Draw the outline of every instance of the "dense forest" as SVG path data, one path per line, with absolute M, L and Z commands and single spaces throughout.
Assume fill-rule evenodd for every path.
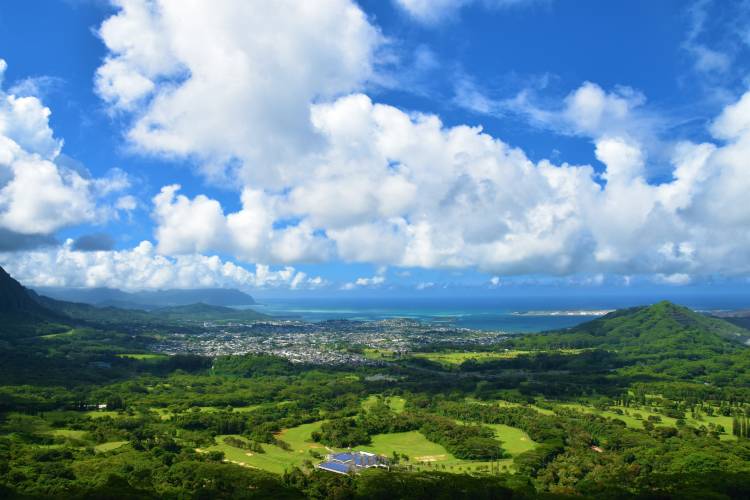
M 149 351 L 155 339 L 177 329 L 190 334 L 196 319 L 233 314 L 215 306 L 148 312 L 98 308 L 37 297 L 3 273 L 0 285 L 0 497 L 9 498 L 561 498 L 750 498 L 750 353 L 746 343 L 750 333 L 739 326 L 668 303 L 620 311 L 572 329 L 519 336 L 485 349 L 499 357 L 467 355 L 464 361 L 450 366 L 430 359 L 430 355 L 457 351 L 460 347 L 437 344 L 413 355 L 368 365 L 323 365 L 296 363 L 275 356 L 249 355 L 207 357 L 187 355 L 166 356 Z M 351 449 L 372 450 L 388 458 L 388 468 L 370 469 L 357 474 L 334 474 L 315 467 L 330 451 Z

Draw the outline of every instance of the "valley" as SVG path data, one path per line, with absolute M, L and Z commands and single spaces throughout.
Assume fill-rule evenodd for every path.
M 602 314 L 596 319 L 565 330 L 519 335 L 471 330 L 404 319 L 308 322 L 207 305 L 170 306 L 146 311 L 71 303 L 39 297 L 6 275 L 0 284 L 3 291 L 0 361 L 0 491 L 4 496 L 86 498 L 126 494 L 133 497 L 320 498 L 378 498 L 384 485 L 469 498 L 564 498 L 572 494 L 585 498 L 658 496 L 699 498 L 708 491 L 736 499 L 749 490 L 750 351 L 745 342 L 750 333 L 738 325 L 667 302 Z M 350 473 L 333 473 L 322 466 L 329 459 L 355 452 L 380 457 L 383 467 L 342 469 Z

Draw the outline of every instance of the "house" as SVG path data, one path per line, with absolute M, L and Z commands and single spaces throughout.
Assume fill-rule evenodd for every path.
M 388 468 L 388 463 L 385 457 L 372 453 L 360 451 L 349 451 L 347 452 L 329 454 L 324 462 L 317 465 L 317 468 L 323 470 L 340 474 L 356 473 L 364 469 L 375 467 Z

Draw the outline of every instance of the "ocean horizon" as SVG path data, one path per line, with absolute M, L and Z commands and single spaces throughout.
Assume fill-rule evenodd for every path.
M 511 333 L 523 333 L 568 328 L 599 317 L 612 310 L 650 304 L 666 299 L 702 311 L 738 309 L 748 307 L 747 295 L 743 294 L 718 295 L 709 293 L 681 294 L 666 294 L 662 292 L 648 293 L 599 293 L 557 294 L 526 296 L 482 296 L 460 297 L 431 296 L 423 297 L 386 296 L 332 297 L 309 297 L 257 298 L 258 304 L 250 307 L 255 310 L 279 318 L 297 319 L 305 321 L 348 320 L 372 321 L 396 318 L 407 318 L 438 325 L 479 330 L 493 330 Z

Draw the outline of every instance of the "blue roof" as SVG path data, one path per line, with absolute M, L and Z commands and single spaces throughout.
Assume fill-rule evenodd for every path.
M 352 460 L 353 458 L 353 454 L 351 453 L 337 453 L 331 455 L 331 459 L 343 462 L 348 462 Z
M 327 470 L 333 472 L 341 473 L 346 474 L 351 470 L 349 465 L 337 462 L 332 462 L 324 462 L 317 466 L 321 469 Z

